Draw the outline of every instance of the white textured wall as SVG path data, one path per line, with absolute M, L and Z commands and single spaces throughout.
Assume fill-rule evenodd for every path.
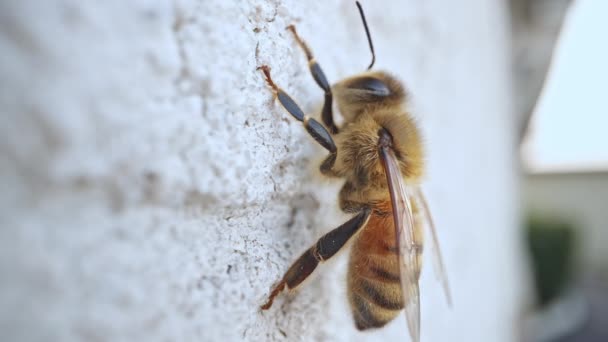
M 48 1 L 3 1 L 0 5 L 0 171 L 2 190 L 0 197 L 0 330 L 6 341 L 145 341 L 294 340 L 383 340 L 408 336 L 403 318 L 380 330 L 361 334 L 354 329 L 346 302 L 344 283 L 346 253 L 319 269 L 317 276 L 289 301 L 282 296 L 268 313 L 257 312 L 269 289 L 296 256 L 323 233 L 347 218 L 338 211 L 335 201 L 339 184 L 320 179 L 315 172 L 323 154 L 294 120 L 276 106 L 256 67 L 262 62 L 271 65 L 275 79 L 309 111 L 319 108 L 322 94 L 309 76 L 303 56 L 284 27 L 294 22 L 313 49 L 331 81 L 362 71 L 369 61 L 367 42 L 353 1 L 252 1 L 241 3 L 218 0 L 192 1 Z M 512 341 L 515 337 L 514 326 L 519 305 L 518 239 L 513 143 L 514 123 L 511 118 L 507 13 L 501 1 L 408 1 L 364 2 L 378 54 L 378 68 L 388 69 L 404 80 L 414 96 L 415 108 L 428 141 L 429 161 L 428 192 L 440 233 L 456 306 L 450 312 L 429 272 L 423 280 L 422 341 Z

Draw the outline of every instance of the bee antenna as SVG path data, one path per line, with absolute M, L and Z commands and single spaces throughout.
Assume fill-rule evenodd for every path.
M 369 45 L 372 55 L 372 60 L 370 64 L 366 70 L 370 70 L 373 66 L 375 62 L 375 54 L 373 45 L 371 37 L 366 20 L 362 7 L 359 1 L 356 1 L 356 4 L 359 10 L 361 17 L 366 33 Z

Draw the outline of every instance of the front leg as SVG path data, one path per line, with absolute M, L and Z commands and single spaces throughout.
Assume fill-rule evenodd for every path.
M 297 33 L 294 25 L 291 25 L 286 28 L 292 32 L 298 44 L 304 51 L 308 61 L 311 74 L 316 82 L 324 91 L 325 99 L 322 111 L 322 121 L 332 134 L 338 133 L 338 129 L 334 122 L 333 117 L 332 106 L 333 98 L 330 85 L 323 71 L 313 56 L 311 51 L 305 42 L 301 39 Z
M 364 227 L 369 219 L 371 210 L 366 208 L 357 215 L 345 223 L 321 237 L 317 242 L 299 257 L 291 266 L 278 284 L 274 286 L 266 303 L 260 307 L 263 310 L 268 310 L 272 305 L 275 297 L 287 286 L 288 290 L 296 287 L 306 279 L 315 269 L 319 263 L 329 259 L 339 251 L 346 243 L 356 233 L 363 227 Z

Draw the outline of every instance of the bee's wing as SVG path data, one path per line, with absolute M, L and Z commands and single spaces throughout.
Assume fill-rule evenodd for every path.
M 418 342 L 420 337 L 420 305 L 418 279 L 416 273 L 419 269 L 418 265 L 416 240 L 414 236 L 414 229 L 413 215 L 408 192 L 396 158 L 393 152 L 390 148 L 381 148 L 381 157 L 387 178 L 388 186 L 391 198 L 396 236 L 397 244 L 399 252 L 399 258 L 401 285 L 405 302 L 405 313 L 410 335 L 413 342 Z
M 442 286 L 449 306 L 452 306 L 452 300 L 447 276 L 437 235 L 435 227 L 425 196 L 421 189 L 418 186 L 415 190 L 415 195 L 418 203 L 421 204 L 422 209 L 427 225 L 429 228 L 432 242 L 433 258 L 433 264 L 436 275 Z

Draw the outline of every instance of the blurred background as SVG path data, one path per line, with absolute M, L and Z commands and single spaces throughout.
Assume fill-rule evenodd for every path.
M 517 111 L 521 118 L 521 144 L 520 149 L 523 171 L 522 192 L 528 255 L 533 276 L 534 304 L 525 318 L 524 341 L 608 341 L 608 186 L 608 110 L 605 81 L 608 76 L 608 45 L 605 40 L 608 29 L 608 3 L 604 1 L 584 0 L 511 0 Z

